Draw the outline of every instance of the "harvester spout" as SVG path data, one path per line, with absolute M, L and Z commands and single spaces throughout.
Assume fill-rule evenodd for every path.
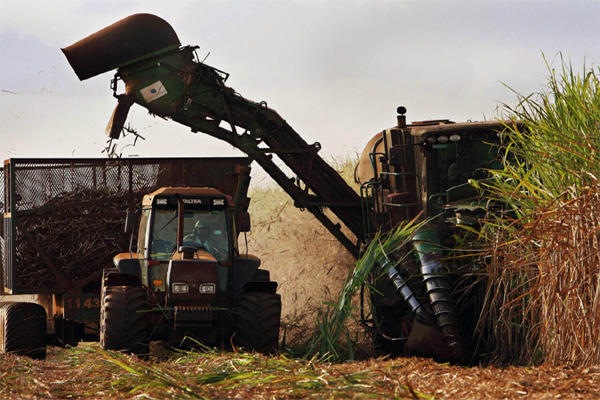
M 118 96 L 119 101 L 113 112 L 105 131 L 106 135 L 113 139 L 118 139 L 125 125 L 126 120 L 129 110 L 134 103 L 133 99 L 131 99 L 124 95 L 120 95 L 122 96 Z
M 67 47 L 62 50 L 80 80 L 84 80 L 109 71 L 137 62 L 173 49 L 177 49 L 181 44 L 175 32 L 169 23 L 154 15 L 148 14 L 134 14 L 107 27 Z

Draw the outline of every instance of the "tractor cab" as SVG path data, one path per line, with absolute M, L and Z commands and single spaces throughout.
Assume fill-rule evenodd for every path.
M 114 258 L 116 269 L 105 271 L 102 291 L 101 342 L 104 349 L 122 349 L 139 354 L 144 353 L 150 340 L 166 340 L 172 345 L 180 345 L 190 338 L 208 345 L 233 342 L 238 346 L 257 351 L 272 352 L 277 348 L 282 299 L 276 293 L 277 283 L 271 280 L 268 270 L 259 269 L 260 259 L 247 253 L 241 254 L 238 248 L 238 233 L 250 230 L 249 214 L 236 206 L 235 199 L 215 188 L 168 187 L 157 190 L 143 198 L 136 251 L 120 254 Z M 124 339 L 115 334 L 124 327 L 136 333 Z M 119 314 L 112 311 L 119 304 L 127 304 L 129 312 Z M 134 213 L 129 213 L 125 228 L 132 230 Z
M 213 188 L 164 188 L 144 197 L 138 242 L 138 253 L 142 269 L 142 281 L 155 292 L 164 292 L 168 290 L 184 290 L 182 286 L 167 288 L 168 272 L 173 263 L 192 262 L 216 265 L 218 281 L 212 282 L 213 290 L 228 292 L 229 274 L 232 263 L 239 255 L 237 236 L 239 231 L 249 231 L 249 218 L 246 212 L 234 211 L 232 198 Z M 236 213 L 240 222 L 240 227 L 236 228 Z M 201 290 L 210 290 L 206 287 Z

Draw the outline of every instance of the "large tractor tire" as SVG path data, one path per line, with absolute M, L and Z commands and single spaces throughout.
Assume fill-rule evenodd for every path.
M 103 288 L 102 297 L 100 325 L 100 341 L 102 349 L 121 351 L 138 355 L 147 355 L 149 351 L 149 336 L 147 318 L 148 300 L 147 290 L 141 287 L 131 286 L 109 286 Z
M 274 293 L 258 292 L 243 292 L 238 298 L 238 303 L 239 313 L 236 319 L 236 333 L 233 339 L 234 343 L 237 347 L 243 348 L 249 351 L 254 351 L 266 354 L 270 354 L 274 353 L 278 350 L 281 313 L 281 299 L 280 295 Z
M 36 359 L 46 359 L 47 334 L 47 318 L 45 308 L 39 304 L 31 303 L 22 303 L 10 302 L 0 304 L 0 353 L 10 353 L 27 356 Z

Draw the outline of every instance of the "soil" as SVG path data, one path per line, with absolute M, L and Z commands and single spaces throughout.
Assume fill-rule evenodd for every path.
M 600 399 L 600 366 L 578 369 L 546 366 L 531 368 L 517 367 L 495 368 L 464 367 L 439 363 L 421 358 L 372 359 L 365 361 L 334 364 L 295 360 L 280 356 L 267 358 L 259 355 L 249 355 L 213 353 L 176 357 L 161 362 L 156 359 L 145 361 L 132 356 L 104 355 L 96 344 L 83 346 L 87 351 L 63 349 L 50 348 L 46 362 L 10 355 L 0 356 L 0 398 L 77 398 L 100 399 L 133 398 L 247 398 L 266 399 L 289 398 L 362 398 L 439 399 Z

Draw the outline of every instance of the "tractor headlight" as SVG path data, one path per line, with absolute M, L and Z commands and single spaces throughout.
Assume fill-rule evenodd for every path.
M 186 283 L 173 283 L 172 286 L 172 292 L 175 294 L 183 294 L 188 293 L 189 289 L 188 284 Z
M 454 134 L 449 137 L 449 140 L 453 142 L 457 142 L 461 140 L 461 136 L 458 134 Z
M 436 143 L 436 137 L 434 136 L 430 136 L 428 137 L 427 137 L 426 141 L 429 143 Z
M 214 294 L 216 290 L 216 286 L 214 283 L 211 283 L 207 284 L 201 284 L 199 289 L 201 294 Z
M 440 143 L 447 143 L 449 139 L 448 138 L 447 136 L 442 136 L 444 135 L 437 137 L 437 141 Z

